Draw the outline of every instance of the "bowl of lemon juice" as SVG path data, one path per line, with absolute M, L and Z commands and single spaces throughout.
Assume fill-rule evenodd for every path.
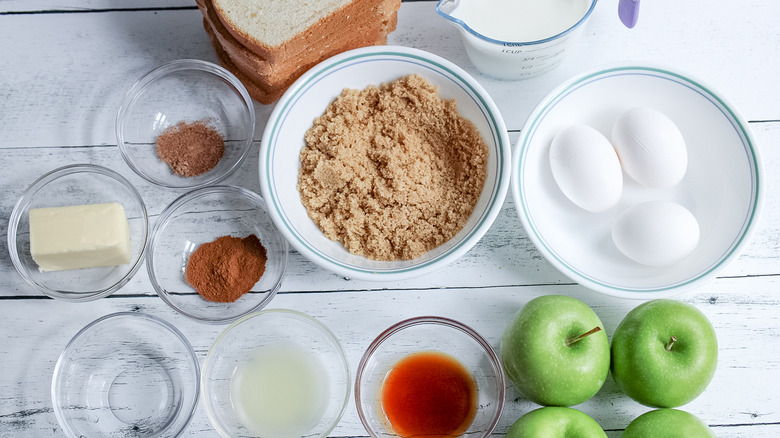
M 342 416 L 347 404 L 351 381 L 348 364 L 342 347 L 335 335 L 323 324 L 310 316 L 296 311 L 281 309 L 272 309 L 254 313 L 238 320 L 226 329 L 213 344 L 204 363 L 201 377 L 207 415 L 215 429 L 224 437 L 325 437 L 332 431 Z

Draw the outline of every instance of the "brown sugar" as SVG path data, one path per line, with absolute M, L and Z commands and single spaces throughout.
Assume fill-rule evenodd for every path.
M 180 176 L 189 177 L 200 175 L 207 172 L 215 167 L 224 154 L 225 148 L 223 137 L 216 129 L 204 120 L 189 123 L 182 121 L 165 129 L 156 139 L 156 152 L 159 158 L 171 168 L 172 172 Z
M 305 145 L 301 152 L 298 189 L 309 216 L 328 238 L 341 242 L 350 253 L 377 260 L 411 260 L 443 244 L 463 228 L 480 196 L 486 176 L 488 148 L 474 124 L 459 114 L 456 101 L 441 99 L 437 88 L 419 75 L 410 75 L 392 82 L 360 90 L 346 89 L 333 101 L 305 134 Z
M 251 289 L 263 275 L 267 260 L 267 251 L 256 235 L 252 234 L 244 238 L 225 236 L 220 237 L 213 241 L 201 244 L 190 256 L 186 267 L 185 276 L 188 283 L 195 288 L 205 300 L 215 302 L 234 302 Z

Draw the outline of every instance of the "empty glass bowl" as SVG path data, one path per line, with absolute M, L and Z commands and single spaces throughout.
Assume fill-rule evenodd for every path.
M 253 102 L 243 84 L 232 74 L 220 66 L 200 60 L 184 59 L 167 63 L 153 70 L 138 80 L 128 92 L 121 105 L 117 116 L 116 125 L 117 144 L 124 160 L 136 173 L 148 181 L 163 187 L 176 189 L 201 187 L 222 181 L 239 167 L 250 151 L 254 135 L 255 118 Z M 225 143 L 224 154 L 215 167 L 207 172 L 197 176 L 185 177 L 173 173 L 168 165 L 157 156 L 155 144 L 158 136 L 168 128 L 176 125 L 180 122 L 190 123 L 202 121 L 218 130 Z
M 254 313 L 235 322 L 220 335 L 211 348 L 204 363 L 201 377 L 206 411 L 211 422 L 220 435 L 229 438 L 260 436 L 325 437 L 332 431 L 342 416 L 348 401 L 351 381 L 348 363 L 341 345 L 335 335 L 324 325 L 308 315 L 291 310 L 273 309 Z
M 173 308 L 183 314 L 199 321 L 209 323 L 228 323 L 266 306 L 275 295 L 281 284 L 287 265 L 288 245 L 268 215 L 265 202 L 259 195 L 247 189 L 231 186 L 213 186 L 194 190 L 181 196 L 164 209 L 154 227 L 150 240 L 147 258 L 147 271 L 152 284 L 158 295 Z M 250 290 L 234 302 L 213 302 L 205 300 L 186 280 L 186 270 L 190 255 L 202 244 L 213 241 L 222 236 L 245 238 L 251 234 L 257 236 L 266 251 L 267 259 L 262 277 Z
M 148 218 L 144 202 L 137 190 L 123 177 L 112 170 L 97 165 L 79 164 L 58 168 L 42 176 L 27 189 L 17 203 L 9 219 L 7 239 L 9 252 L 15 268 L 28 283 L 50 297 L 72 301 L 83 302 L 107 296 L 124 286 L 140 268 L 147 248 Z M 66 206 L 118 202 L 123 206 L 129 224 L 131 263 L 115 266 L 59 271 L 40 272 L 30 252 L 29 211 L 34 208 Z
M 112 437 L 116 436 L 159 437 L 176 437 L 183 431 L 193 415 L 199 396 L 199 366 L 197 358 L 188 341 L 177 329 L 160 318 L 140 313 L 122 312 L 104 316 L 86 326 L 70 341 L 61 354 L 55 366 L 51 390 L 55 416 L 68 437 Z
M 468 428 L 458 435 L 473 437 L 488 437 L 497 425 L 504 405 L 505 381 L 503 370 L 499 358 L 485 339 L 471 328 L 457 321 L 441 317 L 428 316 L 413 318 L 397 323 L 384 331 L 372 342 L 364 354 L 358 366 L 355 387 L 355 399 L 359 417 L 371 437 L 400 437 L 388 418 L 383 401 L 383 387 L 389 374 L 400 361 L 416 353 L 442 353 L 461 364 L 471 376 L 476 384 L 476 413 Z

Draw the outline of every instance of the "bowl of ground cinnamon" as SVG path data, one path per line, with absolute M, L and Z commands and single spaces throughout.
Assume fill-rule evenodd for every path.
M 146 263 L 149 277 L 158 295 L 175 310 L 196 320 L 209 323 L 228 323 L 266 306 L 275 295 L 281 284 L 287 265 L 288 245 L 268 215 L 265 203 L 259 195 L 242 187 L 217 185 L 193 190 L 181 196 L 164 209 L 152 231 Z
M 218 65 L 200 60 L 184 59 L 166 63 L 143 76 L 130 88 L 121 105 L 116 120 L 117 145 L 124 160 L 139 176 L 159 186 L 175 189 L 191 189 L 217 183 L 225 179 L 239 167 L 249 152 L 254 136 L 255 118 L 253 102 L 243 84 L 231 73 Z
M 313 262 L 344 277 L 371 280 L 399 280 L 428 273 L 456 260 L 476 244 L 490 227 L 501 208 L 509 185 L 511 147 L 503 120 L 491 97 L 473 77 L 446 59 L 423 51 L 404 47 L 382 46 L 357 49 L 335 56 L 312 68 L 290 87 L 274 109 L 264 130 L 259 159 L 259 176 L 263 197 L 268 202 L 270 215 L 293 248 Z

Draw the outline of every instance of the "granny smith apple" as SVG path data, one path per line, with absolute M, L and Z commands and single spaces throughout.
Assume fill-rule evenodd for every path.
M 671 438 L 716 438 L 715 434 L 709 426 L 697 417 L 687 412 L 674 409 L 665 408 L 652 411 L 643 414 L 632 421 L 621 436 L 621 438 L 654 438 L 658 437 Z
M 701 394 L 711 381 L 717 367 L 718 347 L 715 332 L 707 317 L 693 305 L 669 299 L 658 299 L 641 304 L 628 313 L 618 326 L 613 336 L 611 347 L 612 362 L 611 369 L 614 380 L 627 395 L 642 404 L 653 407 L 671 408 L 686 404 Z
M 606 438 L 606 434 L 598 423 L 588 415 L 576 409 L 565 407 L 543 407 L 530 412 L 519 418 L 507 431 L 506 438 Z
M 604 383 L 609 372 L 610 356 L 609 342 L 600 320 L 594 311 L 584 303 L 571 297 L 560 295 L 547 295 L 530 300 L 515 316 L 503 334 L 501 342 L 501 359 L 507 375 L 521 394 L 532 401 L 545 406 L 571 406 L 584 402 L 597 393 Z

